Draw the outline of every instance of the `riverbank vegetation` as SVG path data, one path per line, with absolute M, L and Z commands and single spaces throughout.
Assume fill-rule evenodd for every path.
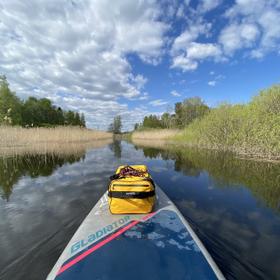
M 36 128 L 27 128 L 8 126 L 0 126 L 0 156 L 27 154 L 64 154 L 75 153 L 76 150 L 99 147 L 109 144 L 112 140 L 112 133 L 77 127 L 67 127 L 44 128 L 40 127 Z
M 0 76 L 0 156 L 5 156 L 27 154 L 62 154 L 75 153 L 76 150 L 84 150 L 89 147 L 98 147 L 110 143 L 112 139 L 112 133 L 94 130 L 86 129 L 85 119 L 84 115 L 73 111 L 65 111 L 58 107 L 54 106 L 50 100 L 46 98 L 38 99 L 34 97 L 30 97 L 24 101 L 19 99 L 14 92 L 10 90 L 8 82 L 4 76 Z
M 50 100 L 46 98 L 38 99 L 34 97 L 30 97 L 26 100 L 21 100 L 17 97 L 15 93 L 10 90 L 8 82 L 5 76 L 0 76 L 0 125 L 16 125 L 26 127 L 51 127 L 64 125 L 67 126 L 79 126 L 84 127 L 86 126 L 84 114 L 82 114 L 70 110 L 66 111 L 59 107 L 54 106 Z
M 151 130 L 147 130 L 135 131 L 132 135 L 132 140 L 138 139 L 139 140 L 166 140 L 171 138 L 179 132 L 179 130 L 173 129 L 149 129 Z
M 181 129 L 193 122 L 196 119 L 200 119 L 210 111 L 210 109 L 203 101 L 200 97 L 192 97 L 184 100 L 175 104 L 174 113 L 165 112 L 160 116 L 153 115 L 145 116 L 143 122 L 139 124 L 135 124 L 134 131 L 140 131 L 150 129 Z
M 145 118 L 142 124 L 135 125 L 137 129 L 133 134 L 137 135 L 137 131 L 151 127 L 151 121 L 155 128 L 156 124 L 162 128 L 167 124 L 172 128 L 179 128 L 182 130 L 173 137 L 176 143 L 221 150 L 228 150 L 247 155 L 261 157 L 276 159 L 280 159 L 280 85 L 277 85 L 262 91 L 247 104 L 238 104 L 234 105 L 228 104 L 223 104 L 215 108 L 209 108 L 198 98 L 191 98 L 176 104 L 174 114 L 165 113 L 161 117 L 149 116 Z
M 172 137 L 177 134 L 179 130 L 171 129 L 151 129 L 147 130 L 137 131 L 133 133 L 132 132 L 130 139 L 127 140 L 132 141 L 135 145 L 143 146 L 147 146 L 151 145 L 151 143 L 157 147 L 161 147 L 165 146 Z

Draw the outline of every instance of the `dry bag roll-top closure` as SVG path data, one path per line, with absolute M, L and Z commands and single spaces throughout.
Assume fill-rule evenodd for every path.
M 117 169 L 116 174 L 110 177 L 111 181 L 108 188 L 109 204 L 109 208 L 112 214 L 130 214 L 134 213 L 138 214 L 149 213 L 153 210 L 153 208 L 155 201 L 155 187 L 154 183 L 149 174 L 146 165 L 133 165 L 131 166 L 121 166 Z

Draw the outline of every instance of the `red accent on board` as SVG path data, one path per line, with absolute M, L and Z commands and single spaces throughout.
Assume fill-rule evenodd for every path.
M 133 221 L 126 226 L 122 228 L 116 232 L 112 234 L 105 239 L 95 245 L 68 263 L 61 267 L 57 274 L 58 275 L 60 274 L 86 257 L 95 251 L 111 241 L 122 234 L 126 231 L 128 230 L 139 223 L 139 222 L 148 220 L 150 218 L 156 214 L 156 211 L 145 216 L 140 220 L 137 220 Z

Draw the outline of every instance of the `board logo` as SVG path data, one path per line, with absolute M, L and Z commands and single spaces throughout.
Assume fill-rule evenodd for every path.
M 71 247 L 71 254 L 73 254 L 87 246 L 88 246 L 97 241 L 103 237 L 107 235 L 116 229 L 124 225 L 130 220 L 130 216 L 124 216 L 124 217 L 106 226 L 101 229 L 97 230 L 95 233 L 88 235 L 88 237 L 79 241 L 75 242 Z

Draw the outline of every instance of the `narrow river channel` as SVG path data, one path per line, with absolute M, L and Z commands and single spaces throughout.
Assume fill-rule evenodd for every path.
M 240 159 L 228 154 L 162 147 L 137 146 L 124 142 L 116 141 L 108 146 L 79 153 L 64 155 L 34 155 L 0 158 L 0 280 L 45 279 L 60 254 L 82 221 L 106 189 L 109 177 L 119 164 L 146 164 L 156 182 L 173 201 L 191 225 L 217 263 L 227 279 L 280 279 L 280 164 Z

